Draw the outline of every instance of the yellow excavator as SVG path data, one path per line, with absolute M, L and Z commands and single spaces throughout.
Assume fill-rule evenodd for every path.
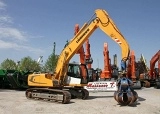
M 89 95 L 88 89 L 84 89 L 84 86 L 86 86 L 88 82 L 87 79 L 88 79 L 87 68 L 82 64 L 78 65 L 74 63 L 69 63 L 70 59 L 71 59 L 90 36 L 97 28 L 99 28 L 107 35 L 113 40 L 117 43 L 118 43 L 121 48 L 122 52 L 122 59 L 123 61 L 127 61 L 130 51 L 129 45 L 124 37 L 118 29 L 111 18 L 110 18 L 108 14 L 105 10 L 101 9 L 96 9 L 93 17 L 89 22 L 84 24 L 83 26 L 75 36 L 69 41 L 68 45 L 64 48 L 59 56 L 58 60 L 57 65 L 53 74 L 47 73 L 34 73 L 28 76 L 28 84 L 29 88 L 26 91 L 26 97 L 30 99 L 42 100 L 51 101 L 61 102 L 61 103 L 65 104 L 70 102 L 72 96 L 77 98 L 86 99 Z M 81 69 L 79 68 L 84 67 L 86 68 L 86 76 L 80 76 Z

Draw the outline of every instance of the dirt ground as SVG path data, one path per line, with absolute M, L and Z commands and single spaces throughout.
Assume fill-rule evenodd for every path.
M 115 101 L 113 96 L 113 92 L 90 92 L 90 96 L 88 100 L 73 99 L 72 98 L 71 103 L 67 104 L 56 103 L 52 103 L 48 102 L 31 100 L 26 99 L 25 95 L 25 91 L 5 90 L 0 89 L 0 114 L 51 114 L 160 114 L 160 91 L 159 89 L 149 88 L 143 88 L 140 90 L 136 90 L 139 96 L 137 101 L 131 106 L 121 106 Z

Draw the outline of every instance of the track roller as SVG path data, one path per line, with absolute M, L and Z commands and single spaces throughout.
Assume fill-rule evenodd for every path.
M 158 81 L 157 83 L 156 81 L 154 88 L 159 89 L 160 89 L 160 81 Z
M 67 91 L 69 91 L 71 95 L 71 98 L 75 98 L 82 99 L 84 100 L 88 98 L 89 94 L 88 90 L 81 88 L 71 88 Z

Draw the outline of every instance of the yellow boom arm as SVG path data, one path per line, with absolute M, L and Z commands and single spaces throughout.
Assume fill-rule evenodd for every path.
M 95 18 L 88 23 L 85 23 L 81 29 L 79 31 L 71 40 L 68 45 L 64 48 L 59 56 L 58 63 L 57 61 L 57 66 L 53 75 L 53 85 L 56 86 L 65 84 L 63 83 L 67 72 L 68 66 L 68 64 L 70 60 L 80 48 L 90 36 L 97 28 L 99 28 L 120 46 L 122 51 L 122 58 L 125 62 L 127 60 L 130 52 L 130 49 L 128 44 L 126 40 L 119 30 L 118 29 L 111 18 L 109 16 L 106 11 L 101 9 L 97 9 L 96 11 L 95 9 Z

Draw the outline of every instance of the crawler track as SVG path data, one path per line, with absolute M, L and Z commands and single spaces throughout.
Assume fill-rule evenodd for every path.
M 82 99 L 84 100 L 88 98 L 89 97 L 89 93 L 88 90 L 84 89 L 82 89 L 83 93 Z
M 26 93 L 26 97 L 29 99 L 38 100 L 46 101 L 55 102 L 61 102 L 62 104 L 66 104 L 70 102 L 71 98 L 71 94 L 67 91 L 55 89 L 41 88 L 29 88 L 28 90 L 27 88 L 25 95 Z
M 67 91 L 71 94 L 71 98 L 75 99 L 73 98 L 75 98 L 84 100 L 88 98 L 89 96 L 89 94 L 88 90 L 81 88 L 67 88 L 68 90 Z

